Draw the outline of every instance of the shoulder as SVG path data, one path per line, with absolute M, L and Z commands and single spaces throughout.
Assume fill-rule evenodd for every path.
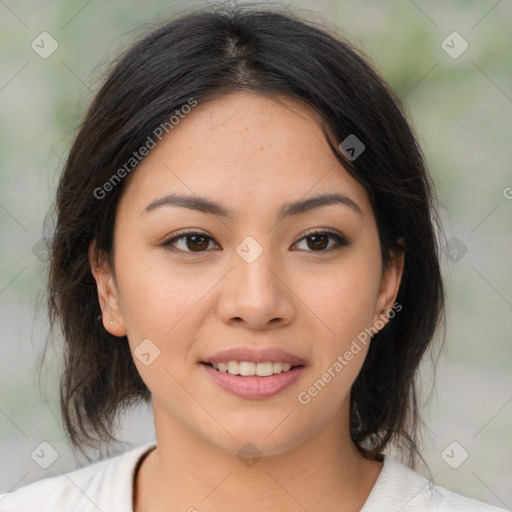
M 403 512 L 505 512 L 505 509 L 490 505 L 456 493 L 440 486 L 435 485 L 429 480 L 391 457 L 386 456 L 384 460 L 384 466 L 361 512 L 375 512 L 385 510 L 399 510 Z
M 85 467 L 67 473 L 37 481 L 8 493 L 0 494 L 0 512 L 27 512 L 35 510 L 42 511 L 62 512 L 72 510 L 79 510 L 85 512 L 102 510 L 114 512 L 131 512 L 132 506 L 133 474 L 139 459 L 156 445 L 152 443 L 137 448 L 119 456 L 97 462 Z

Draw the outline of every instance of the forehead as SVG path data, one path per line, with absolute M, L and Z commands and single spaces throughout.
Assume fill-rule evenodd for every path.
M 287 98 L 270 98 L 251 92 L 239 92 L 198 104 L 179 120 L 168 134 L 163 137 L 142 161 L 131 176 L 121 199 L 120 209 L 124 204 L 134 205 L 140 214 L 150 202 L 170 192 L 210 197 L 228 205 L 242 215 L 272 209 L 292 200 L 334 192 L 340 192 L 352 198 L 361 208 L 363 214 L 368 215 L 370 206 L 366 191 L 344 168 L 332 152 L 322 131 L 318 116 L 307 106 Z

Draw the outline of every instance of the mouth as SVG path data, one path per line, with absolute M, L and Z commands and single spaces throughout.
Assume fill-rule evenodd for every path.
M 243 399 L 256 400 L 264 400 L 280 394 L 287 389 L 292 389 L 294 384 L 300 379 L 305 370 L 305 364 L 293 364 L 289 362 L 269 361 L 256 362 L 252 361 L 219 361 L 213 362 L 201 362 L 200 366 L 214 385 L 219 387 L 228 393 Z
M 263 378 L 270 377 L 274 375 L 282 374 L 292 372 L 298 368 L 302 368 L 306 365 L 293 365 L 289 362 L 273 361 L 260 362 L 246 361 L 227 361 L 223 362 L 202 362 L 201 364 L 208 366 L 220 373 L 226 373 L 234 376 L 249 377 L 259 377 Z
M 251 347 L 237 347 L 225 350 L 200 361 L 200 365 L 212 383 L 227 392 L 240 398 L 257 400 L 270 398 L 283 392 L 287 389 L 292 389 L 294 384 L 299 380 L 306 370 L 306 360 L 290 352 L 273 347 L 255 349 Z

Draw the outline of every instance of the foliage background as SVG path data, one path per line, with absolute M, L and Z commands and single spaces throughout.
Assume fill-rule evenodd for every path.
M 442 256 L 448 296 L 447 344 L 439 360 L 434 391 L 431 365 L 427 361 L 423 368 L 423 409 L 426 425 L 423 453 L 427 464 L 418 470 L 427 476 L 429 468 L 437 483 L 466 495 L 501 506 L 512 507 L 512 448 L 510 437 L 512 421 L 511 348 L 512 280 L 510 268 L 512 249 L 512 138 L 512 0 L 402 1 L 349 0 L 287 1 L 289 8 L 310 10 L 312 18 L 320 16 L 363 50 L 404 100 L 427 156 L 437 189 L 447 239 L 456 238 L 468 252 Z M 43 382 L 37 379 L 37 360 L 46 336 L 45 312 L 36 305 L 44 296 L 44 249 L 40 244 L 45 216 L 54 196 L 58 175 L 84 110 L 114 56 L 155 23 L 200 3 L 128 0 L 122 2 L 6 0 L 0 2 L 1 30 L 0 123 L 0 314 L 2 333 L 0 372 L 0 492 L 77 467 L 85 461 L 76 458 L 65 441 L 59 417 L 57 389 L 58 354 L 52 354 Z M 133 410 L 118 428 L 127 449 L 155 439 L 149 409 Z M 44 440 L 58 451 L 58 460 L 45 471 L 36 465 L 29 454 Z M 48 59 L 41 59 L 30 46 L 42 31 L 48 31 L 60 46 Z M 458 59 L 450 58 L 440 43 L 455 30 L 470 44 Z M 440 455 L 455 440 L 470 456 L 457 470 L 450 467 Z M 105 455 L 113 454 L 107 446 Z

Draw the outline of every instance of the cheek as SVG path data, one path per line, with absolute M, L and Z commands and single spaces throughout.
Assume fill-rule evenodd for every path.
M 337 265 L 333 265 L 330 269 L 320 269 L 314 272 L 308 271 L 300 280 L 298 295 L 305 298 L 304 302 L 314 314 L 309 316 L 316 320 L 325 333 L 324 339 L 336 340 L 340 348 L 367 327 L 370 327 L 374 314 L 380 281 L 380 267 L 373 265 L 369 259 L 354 257 Z
M 187 373 L 188 356 L 195 340 L 198 327 L 197 317 L 201 312 L 201 300 L 212 285 L 200 278 L 195 280 L 188 274 L 157 265 L 147 265 L 143 268 L 127 274 L 121 286 L 124 298 L 123 313 L 125 317 L 128 340 L 138 372 L 152 393 L 158 396 L 160 391 L 165 390 L 165 395 L 172 395 L 174 402 L 180 406 L 185 403 L 187 398 L 173 377 L 182 382 Z M 143 358 L 138 355 L 149 352 L 150 364 L 146 365 Z
M 136 252 L 131 255 L 119 261 L 119 283 L 123 299 L 123 311 L 130 344 L 135 345 L 145 338 L 155 340 L 161 350 L 168 350 L 171 345 L 173 349 L 180 350 L 179 340 L 192 338 L 184 335 L 190 328 L 190 322 L 200 307 L 202 299 L 214 283 L 210 283 L 206 275 L 188 272 L 187 269 L 172 268 L 163 258 L 150 261 L 142 257 L 138 258 Z
M 319 423 L 326 422 L 342 410 L 342 403 L 349 399 L 350 390 L 365 360 L 371 338 L 369 329 L 372 323 L 378 288 L 377 284 L 379 276 L 374 270 L 356 264 L 325 275 L 308 276 L 302 293 L 305 293 L 307 284 L 316 283 L 315 293 L 309 293 L 307 304 L 314 315 L 309 314 L 312 327 L 311 338 L 316 340 L 313 356 L 314 363 L 307 383 L 309 387 L 299 390 L 298 399 L 300 406 L 315 411 L 314 415 Z

